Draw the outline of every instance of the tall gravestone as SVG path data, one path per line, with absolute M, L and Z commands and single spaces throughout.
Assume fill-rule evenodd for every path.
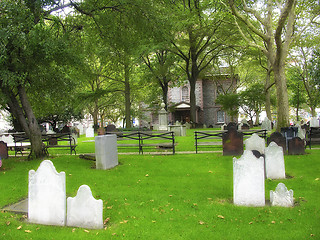
M 265 206 L 265 186 L 264 165 L 264 161 L 263 157 L 257 158 L 253 155 L 252 151 L 245 150 L 243 155 L 238 159 L 233 157 L 233 200 L 235 205 L 248 206 Z
M 275 191 L 270 191 L 270 201 L 272 206 L 291 207 L 293 207 L 294 206 L 293 191 L 291 188 L 288 192 L 286 185 L 282 183 L 279 183 L 276 188 Z
M 312 117 L 310 120 L 310 127 L 319 127 L 319 119 L 318 121 L 317 117 Z
M 275 179 L 284 179 L 285 177 L 285 167 L 283 149 L 282 147 L 277 145 L 275 142 L 271 142 L 267 148 L 265 150 L 265 164 L 266 178 Z
M 260 154 L 264 154 L 265 150 L 265 139 L 260 137 L 256 134 L 255 133 L 251 135 L 250 138 L 249 138 L 245 140 L 245 144 L 246 150 L 255 150 L 260 152 Z
M 91 138 L 94 137 L 94 130 L 93 126 L 89 126 L 86 130 L 86 136 L 87 138 Z
M 99 229 L 103 228 L 103 203 L 101 199 L 97 200 L 93 197 L 90 187 L 86 185 L 83 185 L 79 187 L 76 197 L 72 198 L 73 197 L 68 197 L 67 202 L 67 226 L 81 227 L 84 228 Z
M 96 169 L 102 169 L 104 170 L 112 168 L 118 165 L 118 161 L 117 140 L 117 136 L 114 134 L 111 134 L 107 135 L 100 135 L 95 137 L 95 149 L 96 165 Z
M 271 121 L 267 118 L 269 117 L 265 117 L 264 121 L 262 122 L 261 129 L 266 129 L 264 130 L 271 131 L 272 130 L 272 126 Z
M 66 190 L 65 173 L 63 172 L 58 173 L 55 168 L 53 164 L 50 160 L 44 160 L 40 165 L 37 171 L 31 170 L 29 172 L 28 207 L 28 218 L 29 222 L 40 224 L 51 225 L 55 225 L 64 226 L 66 218 Z
M 234 128 L 230 128 L 227 132 L 222 134 L 223 150 L 223 155 L 225 156 L 232 155 L 230 156 L 235 156 L 243 154 L 243 134 L 239 132 Z
M 168 129 L 168 116 L 167 112 L 164 107 L 165 107 L 165 104 L 163 103 L 161 103 L 161 110 L 159 112 L 159 130 L 163 130 L 167 131 Z

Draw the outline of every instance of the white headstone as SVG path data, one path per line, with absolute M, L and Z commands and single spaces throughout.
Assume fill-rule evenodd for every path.
M 242 130 L 243 123 L 242 122 L 238 125 L 238 129 L 239 131 Z
M 94 137 L 94 130 L 92 126 L 89 126 L 86 130 L 86 136 L 87 138 L 91 138 Z
M 267 118 L 269 117 L 265 117 L 264 121 L 262 122 L 261 129 L 264 129 L 268 131 L 271 131 L 272 129 L 271 121 Z
M 29 172 L 29 181 L 28 204 L 28 218 L 29 222 L 48 225 L 55 225 L 64 226 L 66 217 L 66 192 L 65 173 L 63 172 L 58 173 L 55 168 L 53 164 L 50 160 L 44 160 L 40 165 L 37 171 L 31 170 Z
M 252 134 L 250 138 L 246 139 L 245 142 L 246 150 L 256 150 L 260 152 L 262 154 L 264 154 L 265 150 L 265 139 L 260 137 L 256 134 Z
M 293 191 L 292 189 L 288 191 L 286 186 L 283 183 L 279 183 L 276 188 L 275 191 L 270 190 L 270 201 L 272 206 L 291 207 L 293 207 L 294 206 Z
M 303 141 L 305 138 L 306 134 L 306 130 L 301 128 L 301 126 L 299 124 L 295 125 L 299 128 L 298 129 L 297 137 L 300 137 Z
M 265 160 L 266 174 L 266 178 L 275 179 L 284 179 L 285 177 L 285 167 L 283 149 L 282 147 L 277 145 L 275 142 L 271 142 L 267 148 L 265 150 Z
M 109 169 L 114 167 L 118 165 L 118 160 L 117 141 L 117 137 L 114 133 L 109 135 L 100 135 L 95 137 L 95 149 L 96 165 L 96 169 Z
M 67 226 L 81 227 L 84 228 L 99 229 L 103 228 L 103 203 L 101 199 L 97 200 L 93 197 L 90 187 L 86 185 L 83 185 L 79 187 L 76 197 L 72 198 L 73 197 L 68 197 L 67 202 Z
M 319 127 L 319 119 L 318 121 L 317 117 L 312 117 L 310 121 L 310 127 Z
M 10 144 L 14 143 L 14 139 L 12 135 L 3 135 L 2 137 L 2 141 L 3 141 L 8 144 Z
M 82 124 L 80 123 L 81 124 L 77 125 L 77 127 L 79 130 L 79 135 L 83 135 L 84 133 L 84 128 Z
M 265 187 L 264 164 L 264 160 L 262 156 L 258 159 L 253 155 L 252 151 L 245 150 L 243 155 L 238 159 L 233 157 L 233 200 L 235 205 L 250 206 L 265 206 Z

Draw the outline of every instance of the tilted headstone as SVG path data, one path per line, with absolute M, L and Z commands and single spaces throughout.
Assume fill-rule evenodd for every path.
M 111 124 L 110 124 L 106 126 L 106 131 L 107 133 L 111 132 L 115 132 L 117 130 L 115 125 Z
M 91 126 L 89 126 L 86 130 L 86 136 L 87 138 L 91 138 L 94 137 L 94 128 Z
M 253 155 L 252 151 L 245 150 L 243 155 L 238 159 L 233 157 L 233 200 L 235 205 L 250 206 L 265 206 L 265 186 L 264 165 L 264 161 L 263 157 L 257 158 Z
M 250 138 L 246 139 L 245 142 L 246 150 L 256 150 L 260 152 L 262 154 L 264 154 L 265 150 L 265 139 L 260 137 L 256 134 L 255 133 L 251 135 Z
M 75 198 L 69 197 L 67 199 L 67 226 L 79 227 L 86 228 L 95 229 L 99 229 L 103 228 L 103 203 L 101 199 L 97 200 L 93 197 L 90 187 L 86 185 L 83 185 L 79 187 L 77 194 Z
M 96 136 L 95 139 L 95 149 L 96 165 L 96 169 L 104 169 L 104 170 L 112 168 L 118 165 L 118 160 L 117 141 L 117 137 L 114 133 L 109 135 L 104 135 Z
M 284 179 L 285 177 L 285 167 L 283 149 L 282 147 L 277 145 L 275 142 L 271 142 L 267 148 L 265 150 L 265 158 L 266 178 L 275 179 Z
M 267 142 L 268 146 L 271 142 L 275 142 L 277 145 L 282 147 L 283 151 L 283 152 L 285 155 L 287 151 L 286 138 L 279 132 L 274 132 L 269 136 L 271 137 L 267 138 Z
M 272 126 L 271 122 L 268 118 L 267 116 L 262 123 L 261 128 L 262 129 L 266 129 L 264 130 L 271 131 L 272 130 Z
M 310 120 L 310 127 L 319 127 L 319 119 L 318 121 L 317 117 L 312 117 Z
M 223 155 L 225 156 L 229 155 L 230 156 L 235 156 L 243 154 L 243 134 L 239 132 L 237 132 L 234 128 L 230 128 L 230 130 L 225 133 L 224 132 L 222 136 L 223 148 Z
M 232 128 L 236 130 L 237 128 L 237 124 L 234 122 L 229 122 L 225 129 L 226 130 L 230 130 Z
M 294 137 L 288 141 L 288 154 L 291 155 L 301 155 L 305 154 L 305 143 L 302 139 L 298 137 Z
M 0 141 L 0 159 L 4 159 L 8 158 L 8 150 L 7 143 L 3 142 L 5 141 Z
M 224 125 L 221 125 L 221 130 L 226 130 L 227 125 L 226 124 L 222 124 Z
M 28 218 L 29 222 L 40 224 L 51 225 L 55 225 L 64 226 L 66 217 L 66 190 L 65 173 L 63 172 L 58 173 L 55 168 L 53 164 L 50 160 L 43 160 L 37 170 L 38 171 L 30 170 L 29 173 L 28 212 Z
M 272 206 L 291 207 L 293 207 L 294 206 L 293 191 L 291 188 L 288 192 L 286 185 L 282 183 L 279 183 L 276 188 L 275 191 L 270 190 L 270 201 Z

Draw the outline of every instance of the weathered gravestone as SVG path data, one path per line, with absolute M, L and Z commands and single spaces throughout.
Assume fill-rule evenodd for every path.
M 243 154 L 243 134 L 239 132 L 234 128 L 230 128 L 227 132 L 222 134 L 223 150 L 223 155 L 225 156 L 230 155 L 232 156 L 239 155 Z
M 5 141 L 0 141 L 0 159 L 4 159 L 8 158 L 8 150 L 7 143 L 3 142 Z
M 102 200 L 96 200 L 92 195 L 90 187 L 86 185 L 83 185 L 79 187 L 76 197 L 72 198 L 73 197 L 68 197 L 67 202 L 67 226 L 81 227 L 84 228 L 99 229 L 103 228 L 103 204 Z
M 269 136 L 271 137 L 267 138 L 267 144 L 268 146 L 271 142 L 275 142 L 277 145 L 282 147 L 284 155 L 285 153 L 286 155 L 287 151 L 286 138 L 279 132 L 274 132 Z
M 272 126 L 271 121 L 267 118 L 269 117 L 265 117 L 264 121 L 262 122 L 261 129 L 266 129 L 264 130 L 271 131 L 272 130 Z
M 265 150 L 265 139 L 260 137 L 256 134 L 255 133 L 251 135 L 250 138 L 246 139 L 245 142 L 246 150 L 256 150 L 260 152 L 260 154 L 264 154 Z
M 91 138 L 94 137 L 94 130 L 93 126 L 89 126 L 86 130 L 86 136 L 87 138 Z
M 270 201 L 272 206 L 291 207 L 293 207 L 294 206 L 293 191 L 291 188 L 288 192 L 286 185 L 282 183 L 279 183 L 276 188 L 275 191 L 270 190 Z
M 250 206 L 265 206 L 265 186 L 264 165 L 264 161 L 263 157 L 257 158 L 253 155 L 252 151 L 245 150 L 243 155 L 238 159 L 233 157 L 233 200 L 235 205 Z
M 55 168 L 53 164 L 50 160 L 44 160 L 40 165 L 37 171 L 31 170 L 29 172 L 28 212 L 28 218 L 29 222 L 40 224 L 51 225 L 55 225 L 64 226 L 66 217 L 66 190 L 65 173 L 63 172 L 58 173 Z
M 236 131 L 237 127 L 237 124 L 234 122 L 229 122 L 227 126 L 226 125 L 225 130 L 235 129 Z
M 117 137 L 114 133 L 109 135 L 104 135 L 96 136 L 95 139 L 95 149 L 96 165 L 96 169 L 104 169 L 104 170 L 112 168 L 118 165 L 118 160 L 117 141 Z
M 305 154 L 305 145 L 304 141 L 300 138 L 298 137 L 294 137 L 288 141 L 288 154 L 291 155 L 301 155 Z
M 317 117 L 312 117 L 310 120 L 310 127 L 319 127 L 319 119 L 318 121 Z
M 266 178 L 275 179 L 284 179 L 285 177 L 285 167 L 283 149 L 282 147 L 277 145 L 275 142 L 271 142 L 267 148 L 265 150 L 265 164 Z

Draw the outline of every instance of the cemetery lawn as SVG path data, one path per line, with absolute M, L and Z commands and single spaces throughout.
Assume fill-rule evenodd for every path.
M 119 155 L 119 166 L 109 170 L 96 170 L 93 161 L 80 159 L 78 155 L 58 155 L 49 157 L 55 166 L 58 172 L 65 171 L 67 196 L 75 197 L 79 186 L 85 184 L 91 187 L 95 199 L 102 199 L 104 203 L 103 220 L 106 220 L 104 229 L 96 230 L 68 227 L 47 226 L 28 223 L 25 215 L 0 211 L 0 239 L 320 239 L 320 149 L 307 150 L 307 155 L 295 156 L 285 156 L 287 180 L 266 180 L 265 187 L 267 203 L 265 207 L 241 207 L 232 205 L 233 191 L 233 184 L 232 157 L 223 156 L 219 153 L 160 155 Z M 26 198 L 28 194 L 28 171 L 39 167 L 41 160 L 27 161 L 25 157 L 12 157 L 4 160 L 0 173 L 0 208 Z M 283 182 L 288 188 L 294 190 L 295 206 L 291 208 L 273 207 L 269 205 L 269 190 L 274 190 L 279 182 Z M 93 148 L 79 144 L 77 152 L 94 152 Z M 193 140 L 185 150 L 193 147 Z

